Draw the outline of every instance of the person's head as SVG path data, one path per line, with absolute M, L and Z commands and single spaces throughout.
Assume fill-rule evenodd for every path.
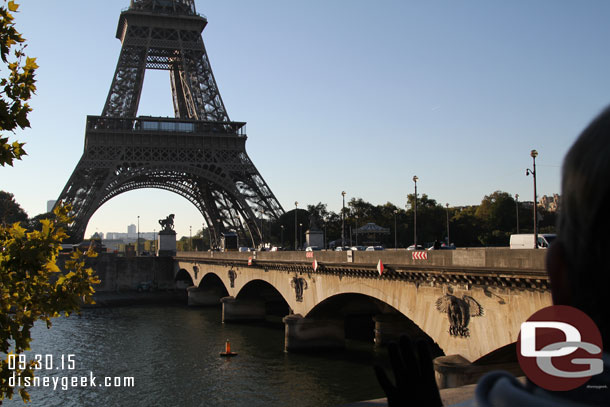
M 606 108 L 599 116 L 594 119 L 578 138 L 567 153 L 563 163 L 561 203 L 558 220 L 558 238 L 549 251 L 547 266 L 551 280 L 551 289 L 554 303 L 574 306 L 584 311 L 596 322 L 602 333 L 605 349 L 610 348 L 610 307 L 608 303 L 610 282 L 610 108 Z

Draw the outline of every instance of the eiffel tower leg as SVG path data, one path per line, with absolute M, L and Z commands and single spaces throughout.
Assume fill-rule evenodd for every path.
M 183 63 L 180 76 L 183 92 L 182 96 L 187 102 L 189 118 L 196 118 L 200 120 L 220 121 L 221 122 L 230 121 L 215 81 L 203 44 L 201 43 L 201 50 L 182 50 L 182 57 Z
M 172 62 L 170 70 L 170 80 L 172 92 L 174 109 L 175 117 L 180 118 L 185 118 L 189 117 L 185 95 L 185 90 L 183 86 L 182 87 L 181 70 L 178 62 Z
M 70 178 L 59 197 L 56 205 L 62 202 L 67 203 L 72 205 L 72 212 L 73 222 L 68 228 L 68 233 L 69 237 L 65 242 L 72 243 L 78 243 L 83 240 L 87 224 L 91 215 L 97 208 L 96 202 L 99 201 L 102 186 L 105 184 L 109 175 L 109 170 L 104 168 L 95 168 L 86 159 L 82 158 Z
M 147 47 L 123 46 L 115 72 L 113 80 L 103 111 L 102 116 L 125 117 L 135 117 L 137 112 L 146 67 L 147 51 Z

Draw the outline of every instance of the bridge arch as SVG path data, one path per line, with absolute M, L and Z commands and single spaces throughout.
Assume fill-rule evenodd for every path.
M 214 272 L 208 272 L 203 276 L 199 282 L 197 287 L 201 290 L 211 291 L 217 293 L 221 297 L 225 297 L 229 295 L 227 288 L 221 278 Z
M 370 295 L 353 292 L 344 292 L 327 297 L 308 312 L 304 317 L 315 319 L 341 319 L 344 323 L 346 339 L 355 339 L 382 344 L 397 340 L 402 335 L 406 335 L 412 340 L 422 340 L 429 344 L 432 355 L 437 356 L 444 355 L 444 352 L 437 343 L 437 339 L 432 337 L 427 333 L 415 322 L 402 312 L 386 302 Z
M 192 276 L 186 269 L 182 268 L 175 273 L 174 279 L 177 288 L 185 288 L 189 287 L 194 286 L 194 282 Z
M 281 318 L 291 313 L 291 308 L 290 304 L 284 296 L 274 285 L 267 281 L 260 279 L 252 279 L 241 288 L 235 297 L 237 301 L 254 301 L 264 304 L 265 314 L 271 316 Z

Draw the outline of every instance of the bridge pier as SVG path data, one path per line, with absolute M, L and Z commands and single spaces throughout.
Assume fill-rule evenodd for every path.
M 188 306 L 215 306 L 220 305 L 222 294 L 216 290 L 212 289 L 203 289 L 196 287 L 192 286 L 187 288 L 188 300 Z
M 344 324 L 342 320 L 335 320 L 304 318 L 299 314 L 292 314 L 282 318 L 285 325 L 285 352 L 306 351 L 328 349 L 345 348 L 345 339 Z
M 236 322 L 243 321 L 264 320 L 266 315 L 265 303 L 263 301 L 254 299 L 242 299 L 238 300 L 234 297 L 230 296 L 221 298 L 220 301 L 222 304 L 222 322 Z

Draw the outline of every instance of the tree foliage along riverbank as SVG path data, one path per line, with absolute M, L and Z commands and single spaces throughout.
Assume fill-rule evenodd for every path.
M 46 218 L 37 219 L 37 228 L 28 230 L 23 225 L 25 213 L 14 200 L 12 194 L 2 192 L 0 196 L 0 274 L 0 351 L 2 355 L 0 362 L 0 403 L 5 398 L 11 398 L 17 390 L 24 401 L 30 400 L 26 388 L 10 386 L 9 379 L 13 376 L 20 378 L 33 377 L 36 369 L 35 360 L 26 361 L 22 352 L 30 349 L 31 329 L 36 321 L 44 321 L 50 329 L 52 318 L 61 314 L 68 315 L 79 310 L 81 302 L 91 303 L 94 290 L 91 285 L 99 282 L 93 271 L 85 266 L 83 253 L 77 251 L 66 264 L 66 272 L 61 272 L 55 263 L 61 249 L 61 242 L 66 238 L 65 225 L 69 223 L 70 206 L 59 206 Z M 0 57 L 5 68 L 0 71 L 8 75 L 0 80 L 0 132 L 11 132 L 17 128 L 29 128 L 28 114 L 31 110 L 27 102 L 35 91 L 35 71 L 37 67 L 35 59 L 24 55 L 25 41 L 15 27 L 14 14 L 19 9 L 15 1 L 5 1 L 0 8 Z M 24 143 L 11 140 L 3 134 L 0 138 L 0 166 L 11 165 L 25 155 Z
M 418 244 L 431 244 L 435 241 L 445 242 L 447 237 L 447 217 L 449 221 L 449 237 L 452 243 L 459 247 L 496 246 L 508 246 L 510 235 L 517 232 L 517 215 L 519 220 L 519 233 L 533 233 L 533 202 L 517 202 L 508 192 L 496 191 L 484 197 L 479 205 L 452 207 L 444 206 L 425 194 L 417 196 L 417 234 Z M 404 248 L 414 243 L 414 194 L 408 194 L 407 210 L 388 202 L 382 205 L 374 205 L 359 198 L 353 198 L 346 202 L 345 213 L 345 245 L 368 244 L 375 242 L 389 248 L 394 247 L 395 231 L 397 247 Z M 263 219 L 264 238 L 266 242 L 288 248 L 294 248 L 295 232 L 295 210 L 296 210 L 297 239 L 302 245 L 305 240 L 305 233 L 310 227 L 310 220 L 317 219 L 317 227 L 326 233 L 326 242 L 340 241 L 342 227 L 341 212 L 328 211 L 327 204 L 320 203 L 308 205 L 307 209 L 294 209 L 287 212 L 277 221 Z M 556 214 L 538 206 L 538 225 L 540 233 L 555 233 Z M 378 234 L 374 236 L 356 235 L 353 231 L 368 223 L 374 223 L 379 226 L 389 229 L 389 234 Z M 193 248 L 204 250 L 209 249 L 209 231 L 205 228 L 193 235 Z M 179 242 L 178 250 L 189 250 L 189 237 L 183 237 Z

